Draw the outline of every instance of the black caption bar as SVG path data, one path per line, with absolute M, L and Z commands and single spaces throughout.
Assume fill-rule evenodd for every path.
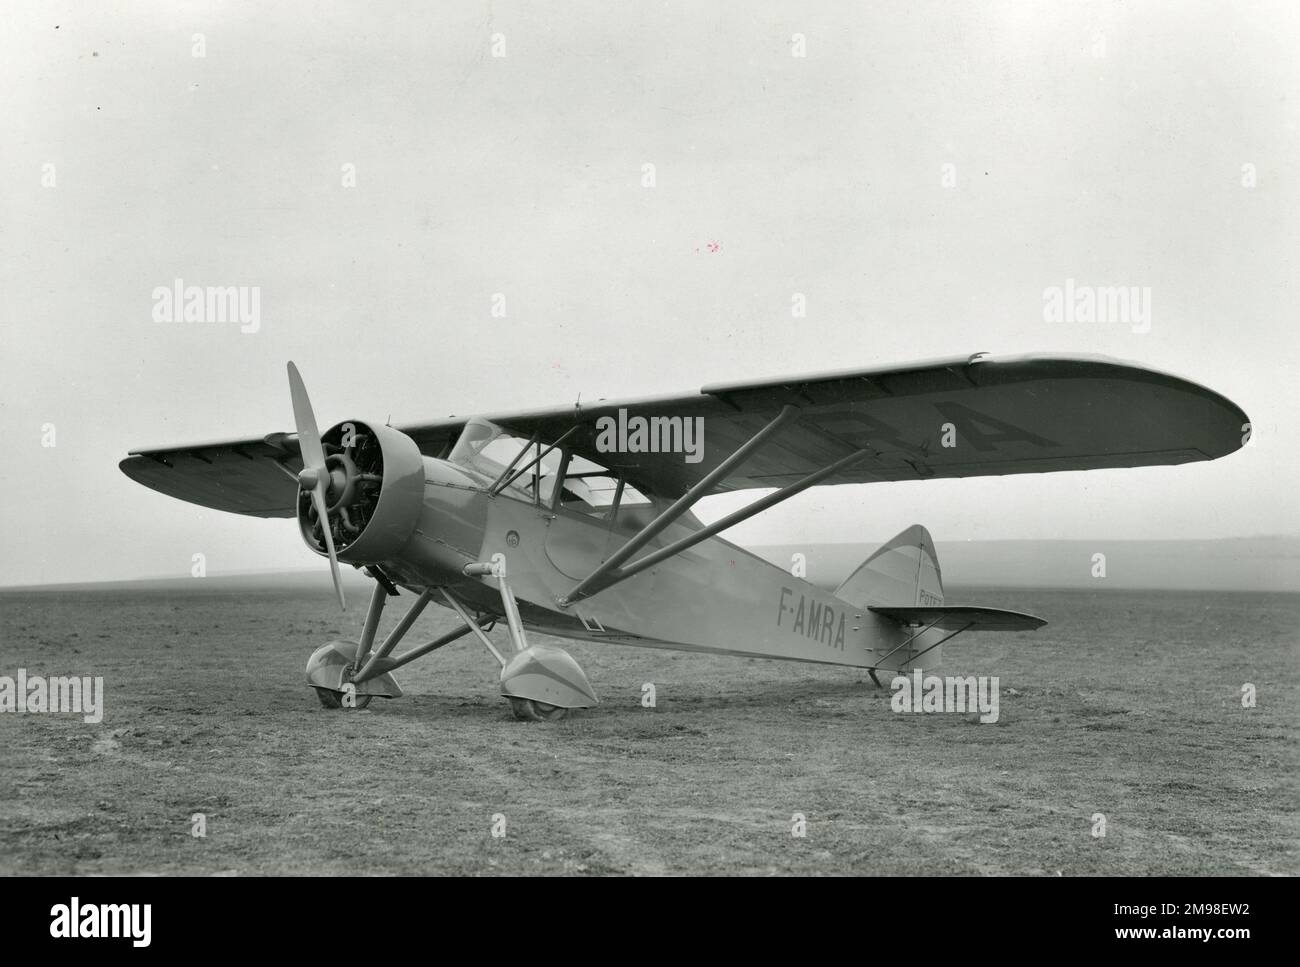
M 677 936 L 690 941 L 692 953 L 719 942 L 730 948 L 766 945 L 779 935 L 799 944 L 849 938 L 878 953 L 882 944 L 915 953 L 936 942 L 949 952 L 987 950 L 987 944 L 1051 943 L 1052 949 L 1209 951 L 1225 955 L 1286 938 L 1281 911 L 1286 909 L 1278 880 L 1213 878 L 816 878 L 658 878 L 595 884 L 580 876 L 553 882 L 501 882 L 502 878 L 41 878 L 0 878 L 0 925 L 7 954 L 29 951 L 140 957 L 235 950 L 298 953 L 325 948 L 361 956 L 475 940 L 512 948 L 588 950 L 603 939 L 666 956 Z

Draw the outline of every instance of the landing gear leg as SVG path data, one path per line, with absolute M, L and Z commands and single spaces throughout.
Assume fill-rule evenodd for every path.
M 514 653 L 508 660 L 501 656 L 480 631 L 480 638 L 502 665 L 500 682 L 501 694 L 508 699 L 515 717 L 527 721 L 554 721 L 566 718 L 572 709 L 592 707 L 599 702 L 585 675 L 572 657 L 560 648 L 547 645 L 528 645 L 517 602 L 507 580 L 504 560 L 499 558 L 491 563 L 468 564 L 464 570 L 465 575 L 496 579 Z M 473 622 L 461 605 L 444 589 L 444 595 L 467 623 Z
M 382 674 L 375 674 L 376 663 L 384 657 L 422 610 L 428 599 L 427 591 L 375 654 L 370 653 L 387 597 L 397 592 L 389 582 L 377 581 L 366 616 L 360 641 L 331 641 L 312 654 L 307 666 L 307 682 L 314 689 L 321 704 L 328 709 L 365 709 L 376 696 L 394 698 L 403 694 L 394 677 L 388 672 L 392 666 L 381 669 Z

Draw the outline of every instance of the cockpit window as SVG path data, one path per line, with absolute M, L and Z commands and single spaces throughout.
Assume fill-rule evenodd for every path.
M 596 517 L 611 519 L 623 508 L 638 506 L 649 506 L 652 501 L 626 481 L 622 482 L 606 468 L 578 455 L 572 455 L 565 470 L 559 507 Z
M 479 472 L 497 481 L 510 467 L 507 479 L 513 478 L 501 493 L 517 498 L 549 505 L 562 458 L 561 450 L 552 450 L 538 461 L 537 457 L 547 449 L 547 445 L 517 436 L 485 420 L 474 418 L 466 424 L 449 458 L 452 462 Z
M 511 481 L 500 491 L 504 495 L 549 507 L 554 506 L 601 519 L 631 522 L 654 513 L 654 505 L 650 498 L 611 470 L 582 456 L 570 453 L 566 465 L 561 448 L 548 450 L 548 442 L 529 440 L 481 418 L 472 418 L 465 425 L 448 458 L 450 462 L 471 470 L 493 482 L 503 479 Z M 556 500 L 556 486 L 563 468 L 563 484 Z

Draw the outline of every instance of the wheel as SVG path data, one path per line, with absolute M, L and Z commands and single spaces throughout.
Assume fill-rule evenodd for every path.
M 338 709 L 347 708 L 343 704 L 341 698 L 343 693 L 322 687 L 314 687 L 317 695 L 323 707 L 330 709 Z M 362 696 L 355 696 L 355 709 L 365 709 L 370 703 L 373 696 L 366 695 Z
M 512 696 L 508 696 L 513 713 L 517 719 L 528 721 L 558 721 L 566 718 L 570 710 L 542 702 Z

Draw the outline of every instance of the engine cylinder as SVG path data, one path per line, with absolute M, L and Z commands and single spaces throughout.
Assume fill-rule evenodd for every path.
M 351 421 L 338 424 L 321 435 L 326 457 L 326 499 L 328 521 L 339 561 L 360 565 L 376 563 L 395 556 L 411 539 L 423 504 L 425 483 L 424 459 L 415 442 L 408 435 L 387 426 Z M 323 556 L 327 555 L 323 533 L 309 491 L 299 488 L 297 515 L 303 539 L 310 549 Z

